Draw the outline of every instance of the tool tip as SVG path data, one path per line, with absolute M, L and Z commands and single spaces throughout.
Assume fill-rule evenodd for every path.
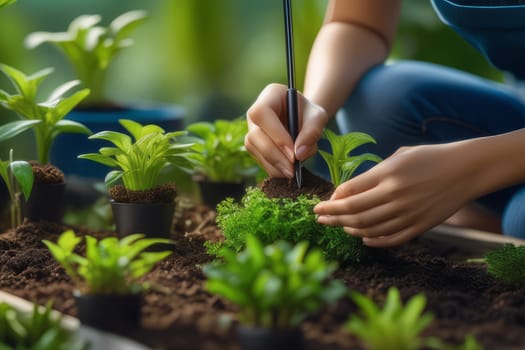
M 302 176 L 301 163 L 300 161 L 296 161 L 295 164 L 295 177 L 298 189 L 302 187 Z

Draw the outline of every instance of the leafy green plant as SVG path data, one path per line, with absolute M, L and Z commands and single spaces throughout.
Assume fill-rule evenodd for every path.
M 352 292 L 351 296 L 353 300 L 357 305 L 362 316 L 354 315 L 349 320 L 346 325 L 346 329 L 360 338 L 366 345 L 368 349 L 379 350 L 416 350 L 425 344 L 425 340 L 419 335 L 432 322 L 433 316 L 429 313 L 422 314 L 427 300 L 423 294 L 419 294 L 413 297 L 403 306 L 398 289 L 392 286 L 388 291 L 385 303 L 382 309 L 377 306 L 373 300 L 357 292 Z
M 486 254 L 484 258 L 478 259 L 469 259 L 468 262 L 487 263 L 487 272 L 500 280 L 506 283 L 519 285 L 520 284 L 525 284 L 525 246 L 516 246 L 510 243 L 506 243 L 500 248 L 491 251 Z
M 121 179 L 126 189 L 135 191 L 151 189 L 158 185 L 162 169 L 170 164 L 187 171 L 193 166 L 190 160 L 192 143 L 178 143 L 177 138 L 186 134 L 185 130 L 166 133 L 161 127 L 151 124 L 143 126 L 135 121 L 122 119 L 120 123 L 131 135 L 113 131 L 101 131 L 88 138 L 106 140 L 113 143 L 115 147 L 102 147 L 98 153 L 94 153 L 79 155 L 79 158 L 94 161 L 110 167 L 116 167 L 121 169 L 109 172 L 104 180 L 108 188 Z
M 328 260 L 335 260 L 341 263 L 347 263 L 360 261 L 364 255 L 364 248 L 361 240 L 345 233 L 341 227 L 333 227 L 317 223 L 313 208 L 319 201 L 319 199 L 302 196 L 296 199 L 284 198 L 269 198 L 258 188 L 249 188 L 239 204 L 230 198 L 220 203 L 217 208 L 217 222 L 226 238 L 224 242 L 216 244 L 208 244 L 209 252 L 215 254 L 222 245 L 226 246 L 238 251 L 244 248 L 247 236 L 252 235 L 256 237 L 264 244 L 269 244 L 280 240 L 284 240 L 294 244 L 304 241 L 308 241 L 311 247 L 320 249 Z
M 194 173 L 203 176 L 208 180 L 212 182 L 222 182 L 241 183 L 249 179 L 255 179 L 262 171 L 255 159 L 248 153 L 244 145 L 244 137 L 248 130 L 247 123 L 245 118 L 238 118 L 232 121 L 226 120 L 215 120 L 213 123 L 209 122 L 200 122 L 189 125 L 186 130 L 197 136 L 193 148 L 196 152 L 192 155 L 196 162 Z
M 246 249 L 237 254 L 234 250 L 227 248 L 222 248 L 219 254 L 223 261 L 213 263 L 204 267 L 204 272 L 208 279 L 206 287 L 209 292 L 222 296 L 240 306 L 239 319 L 241 323 L 248 326 L 270 328 L 285 329 L 295 327 L 309 314 L 316 311 L 323 305 L 337 301 L 346 292 L 346 288 L 340 281 L 334 280 L 327 282 L 328 278 L 337 267 L 335 263 L 326 262 L 321 252 L 315 249 L 308 251 L 308 244 L 303 242 L 293 246 L 283 241 L 264 247 L 261 242 L 252 236 L 247 236 Z
M 1 7 L 7 6 L 17 1 L 15 0 L 0 0 L 0 8 L 3 8 Z
M 117 17 L 106 27 L 99 26 L 101 15 L 83 15 L 78 17 L 71 22 L 67 31 L 54 33 L 46 32 L 36 32 L 29 35 L 26 39 L 25 43 L 28 48 L 34 48 L 44 43 L 51 43 L 60 49 L 73 66 L 78 77 L 86 87 L 91 90 L 91 94 L 87 102 L 95 104 L 104 102 L 103 86 L 110 63 L 121 50 L 132 45 L 133 41 L 128 35 L 146 19 L 146 12 L 139 10 L 127 12 Z
M 69 112 L 89 94 L 89 89 L 84 89 L 80 90 L 67 97 L 63 97 L 81 82 L 77 81 L 71 81 L 63 84 L 56 88 L 44 102 L 36 102 L 39 87 L 43 80 L 52 72 L 51 68 L 41 70 L 32 75 L 28 76 L 16 69 L 7 65 L 1 64 L 0 69 L 10 80 L 16 90 L 16 94 L 11 95 L 0 89 L 0 105 L 17 113 L 21 119 L 40 122 L 31 124 L 34 129 L 39 162 L 46 165 L 49 161 L 49 155 L 52 144 L 57 135 L 64 133 L 76 133 L 91 134 L 90 130 L 78 122 L 63 119 Z
M 456 346 L 448 344 L 436 338 L 430 337 L 425 338 L 420 335 L 430 324 L 433 320 L 433 315 L 429 313 L 423 313 L 426 303 L 426 297 L 421 293 L 410 298 L 404 306 L 397 288 L 391 286 L 387 293 L 386 300 L 382 309 L 370 298 L 357 292 L 351 292 L 351 298 L 358 307 L 358 314 L 354 314 L 348 321 L 345 326 L 348 331 L 362 340 L 368 350 L 416 350 L 420 349 L 457 350 L 482 350 L 482 348 L 473 336 L 468 335 L 463 344 Z
M 62 327 L 60 317 L 53 316 L 51 306 L 51 301 L 44 308 L 40 308 L 35 303 L 32 312 L 21 312 L 6 303 L 0 303 L 0 350 L 79 350 L 88 349 L 88 344 L 82 341 L 73 339 L 73 333 Z
M 22 213 L 19 188 L 26 201 L 29 197 L 33 186 L 34 178 L 32 167 L 27 161 L 13 161 L 13 150 L 11 149 L 9 153 L 9 160 L 4 161 L 0 160 L 0 176 L 6 185 L 10 199 L 10 224 L 13 229 L 22 223 Z
M 47 240 L 43 241 L 53 256 L 61 265 L 77 286 L 84 288 L 87 294 L 100 295 L 125 295 L 140 292 L 145 286 L 138 281 L 153 268 L 155 264 L 170 255 L 172 251 L 151 252 L 145 250 L 155 244 L 172 244 L 172 240 L 157 238 L 146 238 L 141 234 L 135 234 L 127 236 L 119 240 L 115 237 L 104 238 L 99 241 L 91 236 L 85 236 L 86 249 L 84 257 L 74 252 L 75 247 L 81 242 L 82 237 L 77 237 L 71 229 L 61 234 L 56 244 Z
M 323 134 L 330 144 L 332 152 L 331 154 L 325 151 L 319 150 L 319 152 L 327 164 L 333 185 L 338 186 L 342 183 L 350 179 L 353 173 L 363 162 L 367 161 L 380 162 L 381 158 L 376 155 L 368 153 L 352 156 L 348 155 L 357 147 L 367 143 L 375 143 L 375 141 L 370 135 L 359 132 L 353 132 L 341 135 L 337 135 L 328 129 L 325 129 Z

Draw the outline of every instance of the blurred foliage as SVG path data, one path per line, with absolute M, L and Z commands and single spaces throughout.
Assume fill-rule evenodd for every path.
M 112 18 L 128 10 L 143 9 L 149 13 L 148 19 L 134 34 L 136 44 L 116 59 L 108 74 L 108 97 L 122 101 L 157 101 L 181 104 L 188 110 L 188 122 L 221 118 L 230 119 L 244 114 L 264 86 L 271 82 L 286 82 L 285 52 L 282 5 L 281 0 L 259 1 L 233 0 L 157 0 L 143 1 L 91 0 L 79 1 L 57 0 L 22 0 L 0 10 L 0 62 L 12 65 L 19 69 L 30 72 L 49 66 L 56 66 L 56 75 L 42 87 L 51 89 L 60 82 L 74 78 L 74 74 L 64 58 L 51 47 L 43 47 L 30 52 L 23 47 L 23 38 L 33 31 L 64 31 L 72 19 L 81 14 L 100 14 L 106 18 Z M 502 75 L 489 65 L 479 53 L 439 20 L 429 1 L 405 0 L 398 35 L 392 55 L 392 59 L 417 59 L 448 65 L 499 81 Z M 308 54 L 316 33 L 321 24 L 327 0 L 303 0 L 294 2 L 294 24 L 297 85 L 301 88 Z M 34 154 L 30 139 L 0 147 L 0 158 L 10 146 L 16 149 L 18 154 L 29 158 Z M 0 111 L 1 122 L 16 119 L 10 112 Z M 0 78 L 0 87 L 7 85 L 5 78 Z

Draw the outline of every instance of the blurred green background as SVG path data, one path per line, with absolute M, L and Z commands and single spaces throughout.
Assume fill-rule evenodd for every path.
M 136 44 L 121 53 L 110 68 L 107 95 L 119 101 L 155 101 L 179 104 L 187 110 L 187 123 L 205 119 L 210 120 L 220 118 L 231 119 L 245 113 L 262 88 L 270 82 L 286 82 L 285 48 L 284 44 L 282 0 L 247 1 L 243 0 L 86 0 L 82 1 L 60 0 L 19 0 L 15 4 L 0 11 L 0 61 L 14 66 L 28 73 L 50 66 L 55 67 L 55 73 L 44 84 L 44 89 L 51 89 L 60 83 L 75 78 L 67 61 L 52 47 L 47 44 L 30 52 L 23 47 L 23 38 L 32 31 L 64 31 L 71 20 L 80 14 L 102 14 L 104 26 L 118 15 L 131 9 L 146 9 L 149 14 L 148 20 L 132 34 Z M 398 36 L 392 55 L 392 59 L 413 59 L 429 61 L 455 67 L 496 80 L 501 80 L 501 74 L 487 63 L 475 50 L 439 21 L 429 1 L 405 0 Z M 297 79 L 298 87 L 302 86 L 303 74 L 309 50 L 322 20 L 327 0 L 302 0 L 294 2 L 294 21 Z M 0 147 L 0 157 L 5 157 L 10 146 L 16 147 L 16 158 L 34 158 L 31 138 L 26 135 Z M 0 109 L 0 123 L 16 118 L 9 112 Z M 0 88 L 10 91 L 11 87 L 4 77 L 0 77 Z

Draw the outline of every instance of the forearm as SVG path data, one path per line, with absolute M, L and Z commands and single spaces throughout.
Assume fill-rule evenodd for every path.
M 304 90 L 305 97 L 324 108 L 329 116 L 333 116 L 348 97 L 355 85 L 361 77 L 370 67 L 384 61 L 388 56 L 390 47 L 392 43 L 401 1 L 391 0 L 385 4 L 384 0 L 350 1 L 345 0 L 332 0 L 327 11 L 325 22 L 316 39 L 311 52 L 307 68 Z
M 474 196 L 477 197 L 508 187 L 525 182 L 525 158 L 524 154 L 525 146 L 525 128 L 504 134 L 459 142 L 465 144 L 460 148 L 461 155 L 468 165 L 467 169 L 472 177 L 472 187 L 474 192 Z

